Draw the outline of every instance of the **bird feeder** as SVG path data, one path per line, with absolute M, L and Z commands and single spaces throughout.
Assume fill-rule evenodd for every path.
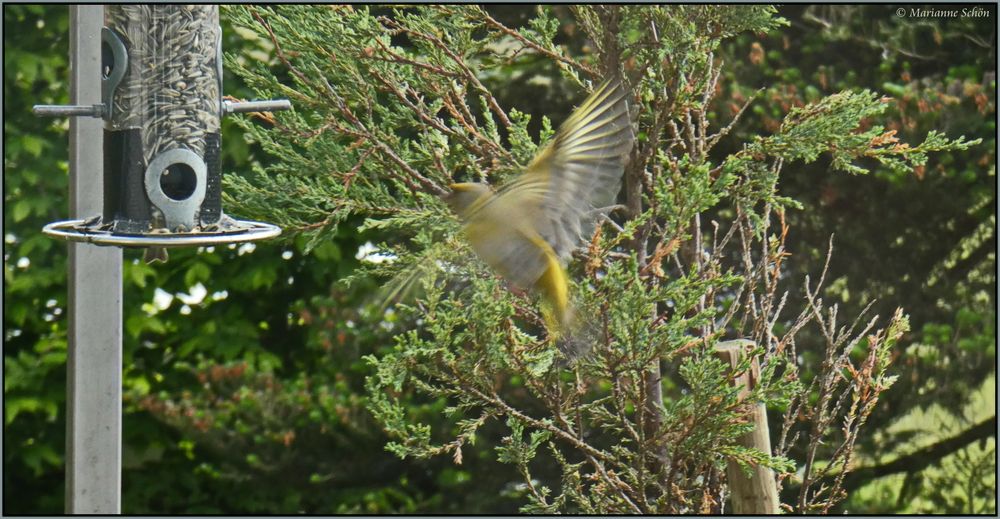
M 101 30 L 101 103 L 94 105 L 40 105 L 33 107 L 37 115 L 98 117 L 104 119 L 103 213 L 84 219 L 50 223 L 42 230 L 47 235 L 66 240 L 122 247 L 173 247 L 251 241 L 277 236 L 281 229 L 271 224 L 233 219 L 222 212 L 222 174 L 220 166 L 221 118 L 228 113 L 283 110 L 291 107 L 287 100 L 232 102 L 222 99 L 222 52 L 218 5 L 139 5 L 117 4 L 104 7 L 104 26 Z

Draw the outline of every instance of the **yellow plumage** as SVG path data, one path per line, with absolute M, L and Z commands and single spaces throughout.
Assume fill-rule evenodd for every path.
M 551 142 L 540 151 L 522 175 L 496 193 L 487 185 L 478 183 L 453 184 L 447 201 L 464 222 L 464 234 L 475 252 L 500 275 L 518 287 L 538 291 L 547 307 L 544 312 L 548 324 L 558 333 L 567 330 L 573 318 L 564 263 L 593 231 L 598 220 L 613 203 L 619 190 L 626 159 L 634 141 L 625 90 L 618 81 L 608 81 L 596 89 L 560 128 Z

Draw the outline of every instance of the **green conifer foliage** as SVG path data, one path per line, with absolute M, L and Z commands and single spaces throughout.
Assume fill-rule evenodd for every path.
M 286 96 L 296 105 L 293 113 L 275 115 L 268 128 L 246 124 L 247 133 L 278 160 L 268 171 L 230 181 L 233 204 L 322 244 L 350 217 L 363 216 L 362 231 L 379 231 L 378 258 L 347 281 L 376 275 L 388 285 L 389 309 L 374 300 L 366 309 L 369 326 L 390 327 L 396 334 L 390 351 L 369 356 L 368 407 L 392 439 L 386 448 L 404 459 L 447 455 L 458 465 L 492 425 L 507 430 L 493 454 L 497 462 L 513 465 L 524 480 L 512 490 L 527 512 L 638 513 L 713 512 L 725 506 L 725 462 L 772 467 L 782 483 L 792 479 L 799 492 L 783 506 L 796 511 L 827 511 L 842 498 L 842 476 L 864 422 L 894 378 L 888 373 L 892 347 L 909 326 L 901 310 L 884 319 L 864 314 L 845 320 L 821 296 L 825 270 L 805 279 L 785 280 L 785 213 L 800 206 L 779 192 L 778 180 L 798 165 L 829 156 L 831 174 L 866 174 L 875 164 L 901 173 L 923 165 L 929 152 L 965 148 L 977 142 L 930 133 L 921 145 L 902 145 L 878 121 L 887 107 L 884 99 L 870 91 L 842 91 L 788 112 L 772 133 L 754 136 L 723 157 L 713 152 L 746 106 L 730 121 L 709 120 L 709 106 L 718 90 L 723 63 L 715 56 L 722 42 L 741 33 L 779 30 L 784 22 L 771 8 L 751 6 L 621 6 L 572 8 L 571 23 L 544 6 L 520 26 L 510 26 L 480 7 L 459 5 L 397 8 L 286 6 L 267 8 L 237 6 L 228 10 L 233 22 L 272 42 L 281 66 L 274 70 L 229 58 L 228 64 L 264 96 Z M 505 83 L 527 74 L 544 84 L 567 83 L 581 93 L 614 73 L 625 77 L 638 117 L 638 141 L 626 170 L 618 209 L 570 264 L 573 296 L 594 331 L 586 356 L 567 360 L 548 337 L 534 297 L 512 289 L 474 258 L 440 197 L 452 181 L 471 180 L 500 185 L 523 167 L 556 126 L 544 117 L 536 138 L 529 115 L 503 103 Z M 762 372 L 745 400 L 731 383 L 733 375 L 711 352 L 720 339 L 751 338 Z M 754 426 L 746 422 L 749 401 L 768 403 L 777 437 L 774 455 L 740 446 L 738 438 Z M 570 23 L 585 45 L 557 45 L 564 23 Z M 795 336 L 806 327 L 818 344 L 797 345 Z M 800 357 L 798 349 L 807 347 L 821 355 Z M 786 457 L 795 444 L 803 459 Z M 735 371 L 750 369 L 747 359 Z

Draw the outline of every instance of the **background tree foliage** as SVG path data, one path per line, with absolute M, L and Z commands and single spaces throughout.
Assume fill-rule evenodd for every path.
M 439 395 L 448 386 L 385 392 L 410 353 L 485 358 L 499 377 L 503 343 L 484 326 L 525 306 L 479 269 L 460 293 L 497 293 L 505 303 L 460 299 L 475 318 L 460 334 L 442 332 L 455 324 L 452 299 L 429 283 L 425 297 L 440 306 L 442 318 L 426 323 L 436 310 L 421 308 L 425 336 L 410 331 L 394 348 L 393 337 L 415 323 L 404 306 L 391 316 L 373 315 L 371 301 L 379 279 L 357 273 L 392 269 L 372 248 L 399 250 L 398 266 L 432 243 L 430 230 L 451 233 L 455 227 L 431 197 L 413 197 L 412 177 L 401 164 L 376 166 L 386 150 L 368 152 L 372 136 L 347 138 L 335 128 L 373 91 L 370 120 L 391 151 L 426 175 L 439 159 L 459 175 L 507 175 L 505 164 L 524 161 L 581 96 L 571 65 L 543 50 L 595 67 L 595 18 L 563 8 L 499 7 L 488 11 L 497 24 L 520 31 L 504 38 L 497 25 L 468 22 L 465 8 L 350 11 L 316 6 L 270 10 L 222 9 L 227 53 L 226 93 L 240 97 L 290 95 L 295 113 L 225 122 L 224 154 L 229 175 L 229 212 L 279 222 L 289 231 L 283 241 L 250 247 L 179 251 L 161 268 L 125 261 L 125 512 L 514 512 L 542 488 L 571 497 L 575 457 L 564 460 L 546 445 L 552 434 L 519 419 L 487 420 L 471 435 L 481 415 Z M 870 89 L 895 99 L 863 122 L 886 127 L 885 145 L 923 142 L 930 130 L 985 139 L 979 146 L 933 154 L 911 174 L 864 159 L 851 162 L 873 171 L 863 177 L 830 172 L 831 154 L 785 167 L 778 190 L 804 206 L 785 212 L 788 276 L 797 282 L 822 270 L 829 233 L 837 234 L 823 297 L 840 303 L 842 315 L 857 315 L 872 299 L 880 316 L 904 305 L 914 328 L 892 351 L 900 382 L 886 393 L 858 441 L 861 480 L 845 480 L 848 490 L 859 488 L 889 467 L 911 476 L 893 485 L 870 485 L 847 502 L 849 511 L 993 511 L 995 461 L 995 414 L 973 396 L 995 373 L 995 56 L 993 19 L 901 19 L 884 7 L 784 8 L 791 25 L 767 32 L 739 33 L 766 26 L 762 18 L 743 16 L 743 25 L 701 41 L 685 24 L 662 24 L 662 40 L 680 45 L 663 56 L 659 73 L 704 70 L 707 61 L 669 62 L 710 50 L 725 63 L 714 100 L 704 111 L 713 128 L 723 127 L 754 93 L 757 98 L 707 161 L 728 157 L 757 136 L 778 135 L 790 112 L 840 91 Z M 5 473 L 5 513 L 61 511 L 65 376 L 65 246 L 38 234 L 43 223 L 65 217 L 65 122 L 35 119 L 26 109 L 32 104 L 66 102 L 67 11 L 65 7 L 5 6 L 5 268 L 4 311 Z M 433 38 L 452 38 L 446 48 L 469 50 L 473 82 L 469 123 L 483 129 L 502 111 L 513 124 L 496 123 L 495 134 L 441 140 L 413 117 L 377 75 L 350 76 L 362 66 L 390 75 L 415 70 L 401 58 L 435 64 L 453 63 Z M 688 384 L 665 388 L 674 413 L 699 412 L 725 376 L 704 356 L 694 362 L 663 365 L 668 380 L 681 365 Z M 544 411 L 530 391 L 538 379 L 566 389 L 576 385 L 543 356 L 509 380 L 504 395 L 531 417 Z M 691 473 L 710 474 L 734 430 L 722 415 L 716 440 L 699 436 L 707 465 L 692 462 Z M 361 85 L 357 91 L 330 89 L 349 102 L 339 106 L 322 86 L 314 96 L 297 97 L 303 78 Z M 676 10 L 664 19 L 733 24 L 732 12 Z M 449 456 L 401 459 L 382 448 L 390 441 L 382 427 L 396 434 L 394 453 L 425 454 L 444 449 Z M 802 346 L 802 379 L 812 380 L 821 355 Z M 405 86 L 427 93 L 438 70 L 406 78 Z M 623 305 L 639 305 L 657 293 L 616 292 Z M 608 271 L 607 289 L 628 278 L 632 263 Z M 361 199 L 345 196 L 343 179 L 372 194 Z M 433 36 L 385 35 L 395 24 Z M 799 344 L 817 343 L 820 330 L 806 327 Z M 932 467 L 906 462 L 930 448 Z M 296 196 L 279 196 L 290 181 L 302 183 Z M 928 434 L 944 419 L 961 427 Z M 528 463 L 531 454 L 556 458 L 550 464 Z M 934 449 L 950 438 L 960 438 L 956 449 Z M 697 177 L 697 161 L 685 164 L 686 178 Z M 435 363 L 417 363 L 410 370 L 436 370 Z M 793 447 L 785 455 L 802 461 L 804 452 Z M 674 285 L 675 295 L 702 288 Z M 934 404 L 965 414 L 941 415 Z M 354 169 L 366 151 L 371 164 Z M 865 98 L 841 98 L 858 108 Z M 458 153 L 479 144 L 481 153 Z M 775 424 L 785 406 L 771 412 Z M 975 424 L 994 419 L 988 430 Z M 784 487 L 796 491 L 795 476 Z
M 888 391 L 869 425 L 884 431 L 861 438 L 868 465 L 892 468 L 879 472 L 887 488 L 858 494 L 852 507 L 882 512 L 986 512 L 995 509 L 995 478 L 971 478 L 962 470 L 927 471 L 923 468 L 954 464 L 955 456 L 972 457 L 969 466 L 994 466 L 995 405 L 971 395 L 994 392 L 996 356 L 996 237 L 995 8 L 986 15 L 946 19 L 899 17 L 894 6 L 791 6 L 782 12 L 794 22 L 787 30 L 766 38 L 748 36 L 728 49 L 732 60 L 729 109 L 757 88 L 766 87 L 755 113 L 740 130 L 753 134 L 771 129 L 787 109 L 846 88 L 874 88 L 893 98 L 885 125 L 903 142 L 915 142 L 932 130 L 983 137 L 983 145 L 930 156 L 927 164 L 908 175 L 881 168 L 866 177 L 827 174 L 825 161 L 801 165 L 796 174 L 783 178 L 783 190 L 805 205 L 805 210 L 788 214 L 793 231 L 788 247 L 803 261 L 792 267 L 796 272 L 811 272 L 825 259 L 823 238 L 834 233 L 836 250 L 829 268 L 835 280 L 827 292 L 853 312 L 870 303 L 882 314 L 898 304 L 905 307 L 915 327 L 895 363 L 906 390 Z M 927 447 L 955 438 L 962 439 L 948 447 L 914 454 L 917 446 Z M 869 477 L 849 481 L 852 490 L 870 481 Z M 946 419 L 937 414 L 938 407 L 952 411 Z M 915 422 L 900 418 L 909 415 L 922 417 Z

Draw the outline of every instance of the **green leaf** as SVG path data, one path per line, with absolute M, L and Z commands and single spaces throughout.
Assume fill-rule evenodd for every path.
M 12 210 L 12 214 L 15 222 L 19 222 L 28 217 L 31 212 L 31 200 L 24 198 L 14 203 Z

